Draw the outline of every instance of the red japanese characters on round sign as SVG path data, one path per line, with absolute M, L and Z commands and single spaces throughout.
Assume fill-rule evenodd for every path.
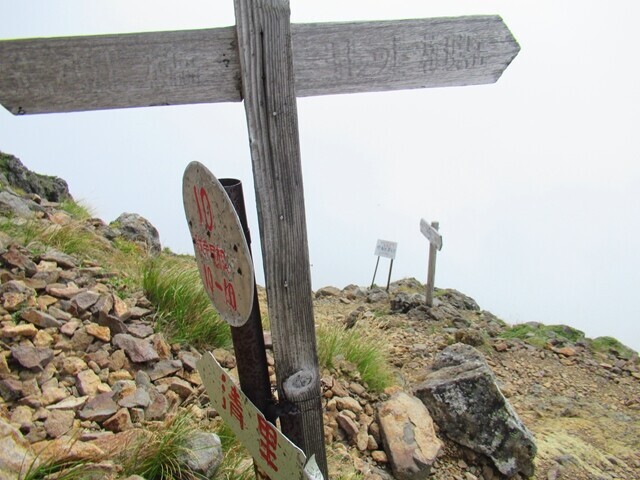
M 220 315 L 226 322 L 235 327 L 241 326 L 247 321 L 253 305 L 254 285 L 254 273 L 250 252 L 239 219 L 231 202 L 222 185 L 206 167 L 198 162 L 191 162 L 186 168 L 183 178 L 183 200 L 187 222 L 190 230 L 199 271 L 206 291 Z

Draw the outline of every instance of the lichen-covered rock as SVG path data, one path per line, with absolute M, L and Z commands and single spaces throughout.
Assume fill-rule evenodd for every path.
M 456 344 L 446 348 L 436 358 L 434 369 L 423 383 L 416 388 L 415 394 L 427 407 L 442 432 L 458 443 L 490 457 L 500 472 L 508 476 L 513 476 L 519 473 L 530 477 L 534 472 L 534 459 L 537 449 L 532 435 L 519 418 L 497 386 L 494 375 L 479 352 L 469 345 Z
M 212 433 L 197 431 L 190 435 L 187 439 L 184 451 L 178 456 L 178 463 L 187 467 L 191 472 L 208 479 L 212 479 L 223 458 L 221 443 L 219 437 Z
M 411 294 L 403 292 L 397 292 L 393 297 L 390 302 L 391 312 L 395 312 L 406 313 L 413 309 L 425 304 L 426 300 L 426 296 L 418 293 Z
M 442 447 L 442 443 L 436 436 L 432 419 L 424 405 L 418 399 L 403 392 L 398 392 L 380 406 L 378 410 L 378 416 L 382 438 L 387 457 L 391 464 L 395 478 L 402 480 L 415 480 L 427 478 L 434 463 Z
M 18 188 L 28 193 L 32 193 L 53 202 L 60 202 L 66 199 L 72 199 L 66 181 L 57 177 L 38 174 L 27 169 L 17 157 L 0 152 L 0 171 L 4 176 L 8 184 Z
M 160 254 L 161 248 L 158 231 L 146 218 L 134 213 L 123 213 L 110 225 L 114 231 L 126 239 L 146 246 L 146 247 L 151 254 Z

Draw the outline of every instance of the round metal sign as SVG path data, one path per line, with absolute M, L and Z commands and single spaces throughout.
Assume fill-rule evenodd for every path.
M 243 325 L 250 315 L 253 303 L 254 287 L 254 273 L 250 252 L 239 219 L 231 202 L 222 185 L 206 167 L 198 162 L 191 162 L 186 168 L 183 178 L 183 203 L 194 247 L 197 264 L 206 291 L 220 315 L 226 322 L 235 327 Z

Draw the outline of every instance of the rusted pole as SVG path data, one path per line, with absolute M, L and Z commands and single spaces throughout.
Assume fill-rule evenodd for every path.
M 241 388 L 247 396 L 265 416 L 270 422 L 275 423 L 275 418 L 269 378 L 268 367 L 256 285 L 254 281 L 254 296 L 252 309 L 249 318 L 245 324 L 239 327 L 231 327 L 232 338 Z M 219 179 L 231 201 L 239 218 L 249 249 L 251 241 L 247 221 L 241 181 L 234 179 Z

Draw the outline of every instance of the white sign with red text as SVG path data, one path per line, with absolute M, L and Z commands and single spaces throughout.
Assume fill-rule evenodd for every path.
M 197 363 L 197 368 L 204 384 L 212 405 L 252 456 L 260 469 L 272 480 L 322 480 L 322 475 L 311 458 L 305 469 L 306 455 L 266 419 L 253 403 L 248 399 L 225 370 L 219 364 L 210 352 L 206 352 Z
M 197 264 L 206 291 L 220 315 L 226 322 L 235 327 L 243 325 L 250 315 L 253 303 L 254 287 L 254 273 L 250 252 L 239 219 L 231 202 L 222 185 L 206 167 L 198 162 L 191 162 L 186 168 L 183 178 L 183 200 L 185 212 L 192 238 Z

